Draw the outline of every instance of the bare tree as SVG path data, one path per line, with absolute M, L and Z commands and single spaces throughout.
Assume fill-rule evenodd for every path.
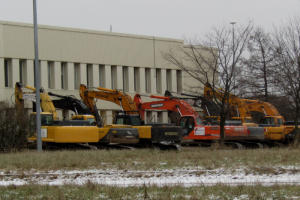
M 273 43 L 274 51 L 276 54 L 276 59 L 277 65 L 276 69 L 277 77 L 276 75 L 277 85 L 278 89 L 285 95 L 287 96 L 290 101 L 290 105 L 294 112 L 295 128 L 296 137 L 295 144 L 298 144 L 298 121 L 300 114 L 300 20 L 299 16 L 294 16 L 296 17 L 290 18 L 285 24 L 284 22 L 280 28 L 274 28 L 274 41 Z
M 16 107 L 12 107 L 6 102 L 0 102 L 0 147 L 1 151 L 8 150 L 19 150 L 25 147 L 27 142 L 28 133 L 29 119 L 27 111 L 25 109 L 19 110 L 18 111 Z
M 243 64 L 246 64 L 244 69 L 242 78 L 247 86 L 247 92 L 257 96 L 257 95 L 264 94 L 264 101 L 269 102 L 269 88 L 272 87 L 272 81 L 274 69 L 275 68 L 274 55 L 271 44 L 271 38 L 269 34 L 264 31 L 261 27 L 257 27 L 251 36 L 248 44 L 248 48 L 250 55 L 248 59 L 243 58 Z
M 240 64 L 242 55 L 246 48 L 252 29 L 252 24 L 250 21 L 245 27 L 241 26 L 237 27 L 235 30 L 228 26 L 224 26 L 219 28 L 214 27 L 211 32 L 206 34 L 203 38 L 199 38 L 185 39 L 185 46 L 179 46 L 171 48 L 168 52 L 162 52 L 162 57 L 170 63 L 175 65 L 185 72 L 197 82 L 197 89 L 202 89 L 205 84 L 213 91 L 212 97 L 217 100 L 215 92 L 221 87 L 224 95 L 221 101 L 217 101 L 221 111 L 220 116 L 220 141 L 222 145 L 224 142 L 224 128 L 226 116 L 229 111 L 225 101 L 229 101 L 229 94 L 233 92 L 236 88 L 240 88 L 242 84 L 237 77 L 243 70 Z

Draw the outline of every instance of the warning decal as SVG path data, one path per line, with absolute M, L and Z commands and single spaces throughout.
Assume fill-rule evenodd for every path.
M 196 127 L 194 128 L 195 132 L 194 135 L 205 135 L 205 127 Z

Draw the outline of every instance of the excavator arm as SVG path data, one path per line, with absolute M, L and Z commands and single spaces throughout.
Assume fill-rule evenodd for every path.
M 123 92 L 118 90 L 112 90 L 100 87 L 96 87 L 95 90 L 90 90 L 89 91 L 88 86 L 86 86 L 82 84 L 80 86 L 80 95 L 83 100 L 88 106 L 90 109 L 91 107 L 92 101 L 95 99 L 100 99 L 115 103 L 121 107 L 122 111 L 126 111 L 135 112 L 134 114 L 137 114 L 137 109 L 135 105 L 135 104 L 130 96 Z
M 36 102 L 36 93 L 35 95 L 36 88 L 26 85 L 21 84 L 23 83 L 17 82 L 15 85 L 15 101 L 18 108 L 24 108 L 24 100 L 33 101 L 31 102 Z M 58 116 L 55 108 L 52 101 L 50 96 L 46 93 L 45 92 L 42 87 L 41 91 L 40 89 L 41 108 L 43 112 L 48 112 L 52 114 L 53 114 L 53 118 L 54 120 L 58 120 Z M 24 89 L 28 89 L 29 91 L 26 92 L 22 90 Z
M 58 99 L 53 99 L 52 101 L 56 109 L 57 108 L 70 110 L 74 112 L 75 112 L 76 115 L 90 115 L 92 114 L 90 110 L 84 102 L 75 98 L 74 96 L 67 96 L 55 94 L 51 92 L 48 92 L 49 95 Z
M 244 100 L 230 93 L 229 98 L 224 101 L 229 104 L 231 107 L 231 118 L 237 117 L 238 118 L 247 118 L 251 119 L 251 116 L 250 111 Z M 212 91 L 209 87 L 205 86 L 204 91 L 204 96 L 208 98 L 211 98 Z M 220 89 L 219 90 L 215 90 L 214 93 L 215 98 L 219 100 L 222 100 L 223 96 L 224 96 Z
M 144 103 L 141 98 L 141 94 L 136 94 L 133 101 L 135 102 L 138 109 L 143 120 L 144 118 L 145 120 L 145 111 L 148 110 L 164 110 L 171 111 L 179 113 L 180 117 L 188 115 L 197 118 L 201 119 L 198 113 L 186 102 L 182 100 L 177 99 L 173 99 L 170 97 L 166 97 L 160 96 L 150 95 L 151 98 L 161 99 L 161 101 L 146 102 Z M 170 116 L 173 122 L 178 122 L 179 118 L 174 116 Z
M 204 96 L 199 96 L 183 93 L 173 92 L 166 90 L 165 92 L 165 96 L 169 97 L 183 100 L 190 104 L 191 106 L 201 108 L 206 115 L 206 116 L 211 117 L 215 117 L 219 118 L 220 114 L 220 109 L 215 102 L 209 99 Z M 184 96 L 186 97 L 175 97 L 171 94 L 174 93 Z
M 243 99 L 243 100 L 247 105 L 250 110 L 253 111 L 264 113 L 265 115 L 274 116 L 281 116 L 277 109 L 270 103 L 269 102 L 265 102 L 257 100 Z
M 80 86 L 80 94 L 81 98 L 91 111 L 94 116 L 95 116 L 97 121 L 98 121 L 98 117 L 100 120 L 100 117 L 97 111 L 97 109 L 95 99 L 100 99 L 115 103 L 121 107 L 122 111 L 130 112 L 130 114 L 138 114 L 138 112 L 135 104 L 130 96 L 123 92 L 118 90 L 112 90 L 104 88 L 99 87 L 95 88 L 97 90 L 91 90 L 86 86 L 82 84 Z

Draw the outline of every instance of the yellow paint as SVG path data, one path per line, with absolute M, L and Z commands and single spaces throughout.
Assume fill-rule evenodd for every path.
M 149 126 L 133 126 L 133 128 L 137 128 L 138 130 L 140 140 L 141 139 L 147 139 L 151 140 L 151 127 Z
M 95 126 L 48 126 L 47 129 L 47 138 L 42 138 L 42 142 L 46 142 L 65 143 L 88 143 L 97 142 L 101 139 L 108 133 L 109 129 L 107 128 L 99 128 Z M 27 138 L 30 140 L 36 140 L 36 136 L 32 136 L 34 137 Z
M 285 138 L 284 128 L 282 127 L 265 127 L 264 133 L 266 141 L 267 140 L 284 140 Z

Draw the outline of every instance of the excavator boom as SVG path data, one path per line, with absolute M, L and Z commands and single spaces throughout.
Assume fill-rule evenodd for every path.
M 236 96 L 232 94 L 229 94 L 229 99 L 225 99 L 225 102 L 229 104 L 231 107 L 231 118 L 234 117 L 240 117 L 243 122 L 244 124 L 245 122 L 246 121 L 241 118 L 251 118 L 251 115 L 249 110 L 247 106 L 243 100 Z M 212 98 L 211 95 L 214 92 L 207 86 L 205 86 L 204 89 L 204 96 L 207 98 Z M 224 96 L 220 89 L 216 90 L 215 89 L 214 94 L 215 98 L 221 101 L 222 101 L 223 96 Z
M 277 109 L 270 103 L 269 102 L 265 102 L 257 100 L 243 99 L 243 100 L 247 105 L 248 107 L 251 111 L 255 111 L 263 113 L 266 115 L 273 116 L 281 116 Z
M 168 97 L 184 100 L 186 102 L 191 106 L 201 108 L 206 115 L 205 119 L 220 119 L 220 109 L 216 104 L 215 102 L 209 99 L 204 96 L 200 96 L 183 93 L 173 92 L 166 90 L 165 92 L 165 96 Z M 175 97 L 171 94 L 174 93 L 184 96 L 185 97 Z
M 199 115 L 187 102 L 177 99 L 172 99 L 169 97 L 156 96 L 152 95 L 149 97 L 159 99 L 164 99 L 161 101 L 146 102 L 144 103 L 141 98 L 141 95 L 137 94 L 134 97 L 134 102 L 135 102 L 140 113 L 140 114 L 144 120 L 145 116 L 145 111 L 148 110 L 163 110 L 174 111 L 180 114 L 180 116 L 189 115 L 194 116 L 194 117 L 199 119 L 199 121 L 203 121 L 202 120 Z M 178 118 L 171 118 L 172 122 L 176 122 L 180 119 Z
M 93 106 L 95 103 L 94 99 L 101 99 L 107 101 L 112 102 L 118 105 L 122 108 L 123 111 L 130 111 L 135 112 L 131 114 L 138 114 L 135 104 L 130 96 L 123 92 L 119 90 L 112 90 L 105 88 L 99 87 L 93 88 L 97 90 L 92 90 L 88 89 L 88 87 L 82 84 L 80 86 L 80 95 L 82 99 L 87 105 L 91 110 L 94 114 L 95 113 L 94 106 Z

